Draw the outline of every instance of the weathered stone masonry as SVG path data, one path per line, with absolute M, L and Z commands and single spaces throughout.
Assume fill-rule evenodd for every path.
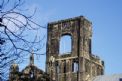
M 46 71 L 54 81 L 88 81 L 95 76 L 99 75 L 103 75 L 104 73 L 104 62 L 100 60 L 100 58 L 99 57 L 92 54 L 91 45 L 92 29 L 91 24 L 92 26 L 91 22 L 90 22 L 82 16 L 78 17 L 68 19 L 55 22 L 52 22 L 48 24 L 48 34 L 47 47 L 46 64 Z M 59 54 L 59 46 L 60 38 L 65 35 L 67 35 L 71 36 L 72 40 L 72 49 L 71 53 L 67 53 L 62 55 Z M 74 66 L 76 67 L 77 65 L 77 68 L 74 68 Z

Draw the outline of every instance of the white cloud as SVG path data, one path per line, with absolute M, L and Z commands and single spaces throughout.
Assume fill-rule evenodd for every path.
M 7 26 L 8 29 L 14 32 L 15 31 L 19 30 L 19 27 L 21 27 L 26 24 L 26 19 L 21 15 L 13 13 L 12 13 L 5 15 L 5 18 L 3 20 L 4 25 Z

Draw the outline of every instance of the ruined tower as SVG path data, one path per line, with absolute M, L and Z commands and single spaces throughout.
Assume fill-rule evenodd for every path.
M 100 60 L 100 58 L 99 57 L 92 54 L 91 47 L 92 28 L 91 25 L 92 25 L 90 21 L 89 21 L 85 18 L 83 16 L 79 16 L 79 17 L 72 18 L 49 23 L 48 26 L 48 30 L 47 45 L 46 62 L 46 72 L 49 74 L 53 81 L 90 81 L 91 79 L 92 78 L 98 75 L 100 75 L 104 74 L 104 62 Z M 67 53 L 60 54 L 60 43 L 61 37 L 62 37 L 67 35 L 71 37 L 71 51 Z M 68 46 L 67 44 L 66 46 Z

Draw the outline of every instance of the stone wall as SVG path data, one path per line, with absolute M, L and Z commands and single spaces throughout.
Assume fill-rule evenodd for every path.
M 79 17 L 71 18 L 70 19 L 62 20 L 54 22 L 49 23 L 48 26 L 48 37 L 47 44 L 46 67 L 46 71 L 52 78 L 52 80 L 57 81 L 88 81 L 93 77 L 98 75 L 102 75 L 104 72 L 104 67 L 103 62 L 92 54 L 91 46 L 91 42 L 92 32 L 91 22 L 86 19 L 82 16 Z M 67 54 L 60 55 L 59 51 L 60 41 L 60 37 L 67 35 L 71 36 L 72 40 L 72 49 L 70 53 L 65 53 Z

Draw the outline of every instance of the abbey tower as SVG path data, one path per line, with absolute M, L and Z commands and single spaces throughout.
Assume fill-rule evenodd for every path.
M 100 60 L 100 58 L 99 57 L 92 54 L 91 45 L 92 30 L 92 26 L 91 22 L 87 20 L 87 19 L 82 16 L 80 16 L 78 17 L 72 18 L 49 23 L 48 25 L 48 29 L 47 46 L 46 63 L 46 71 L 52 79 L 54 81 L 89 81 L 94 77 L 99 75 L 103 75 L 104 73 L 104 62 Z M 60 54 L 60 41 L 61 37 L 65 36 L 66 35 L 67 35 L 71 37 L 71 52 L 65 53 L 64 54 Z M 66 46 L 68 46 L 67 44 Z

